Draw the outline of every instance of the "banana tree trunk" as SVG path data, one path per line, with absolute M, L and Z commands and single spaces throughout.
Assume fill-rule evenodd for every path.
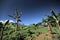
M 57 26 L 59 30 L 60 28 L 59 23 L 57 23 Z
M 50 34 L 52 31 L 51 27 L 52 27 L 50 23 L 48 23 L 48 30 Z
M 3 39 L 3 28 L 1 28 L 1 40 Z
M 3 36 L 3 25 L 4 24 L 0 23 L 0 40 L 2 40 Z
M 53 17 L 56 21 L 56 25 L 58 28 L 59 29 L 60 29 L 59 20 L 57 20 L 57 19 L 54 15 Z
M 0 40 L 4 39 L 3 38 L 3 28 L 1 28 L 0 33 Z
M 56 25 L 58 28 L 59 30 L 60 28 L 59 21 L 57 19 L 56 21 Z
M 16 25 L 18 31 L 18 19 L 16 19 Z

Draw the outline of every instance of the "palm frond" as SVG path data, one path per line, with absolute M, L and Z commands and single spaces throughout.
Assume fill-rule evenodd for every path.
M 8 16 L 13 18 L 16 19 L 14 16 L 8 15 Z
M 56 19 L 57 17 L 54 11 L 52 10 L 54 9 L 50 9 L 50 10 L 52 14 L 52 17 L 53 15 Z
M 20 21 L 21 23 L 21 20 L 17 20 Z
M 9 22 L 9 20 L 6 21 L 4 26 L 6 26 Z

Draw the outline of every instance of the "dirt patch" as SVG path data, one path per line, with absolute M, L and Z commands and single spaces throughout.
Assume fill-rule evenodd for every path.
M 52 34 L 48 33 L 43 33 L 45 34 L 40 34 L 37 38 L 37 40 L 43 40 L 47 39 L 50 40 L 52 38 Z

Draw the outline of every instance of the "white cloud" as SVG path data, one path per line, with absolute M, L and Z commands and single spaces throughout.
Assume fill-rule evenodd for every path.
M 3 22 L 3 20 L 0 20 L 0 22 Z
M 2 21 L 4 20 L 0 20 L 0 22 L 5 23 L 7 20 Z M 11 22 L 16 23 L 12 20 L 9 20 L 9 24 Z
M 13 20 L 9 20 L 9 24 L 11 22 L 15 23 L 14 22 Z

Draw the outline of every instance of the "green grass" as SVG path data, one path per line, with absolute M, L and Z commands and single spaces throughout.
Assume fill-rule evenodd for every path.
M 38 29 L 37 28 L 37 32 L 41 32 L 44 33 L 48 32 L 48 29 L 46 27 L 43 27 Z

